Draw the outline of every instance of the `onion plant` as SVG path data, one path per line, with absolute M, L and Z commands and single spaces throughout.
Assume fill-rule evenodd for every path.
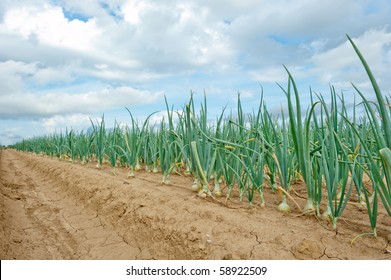
M 221 161 L 216 159 L 214 171 L 214 189 L 213 191 L 214 195 L 219 197 L 222 196 L 222 192 L 220 186 L 221 181 L 222 183 L 223 169 L 223 165 L 224 165 Z M 224 138 L 223 134 L 223 130 L 222 128 L 224 124 L 223 121 L 225 107 L 217 120 L 217 122 L 215 132 L 215 138 L 219 139 L 220 138 Z M 221 157 L 221 151 L 217 147 L 216 151 L 220 156 Z
M 377 198 L 378 194 L 387 212 L 391 217 L 391 170 L 389 164 L 389 152 L 391 148 L 391 112 L 389 108 L 390 104 L 386 104 L 387 99 L 384 98 L 381 92 L 377 82 L 369 66 L 361 53 L 351 38 L 347 34 L 347 37 L 359 58 L 368 76 L 375 94 L 377 103 L 375 104 L 369 101 L 363 93 L 354 85 L 353 86 L 356 90 L 363 100 L 363 104 L 374 136 L 376 147 L 375 151 L 371 150 L 365 139 L 362 138 L 358 130 L 352 125 L 351 126 L 361 141 L 361 143 L 366 153 L 367 168 L 368 168 L 373 187 L 374 195 L 373 205 L 368 198 L 367 192 L 364 192 L 366 198 L 366 202 L 373 232 L 376 236 Z M 378 167 L 379 158 L 383 168 Z M 378 115 L 381 120 L 381 125 L 379 122 Z
M 159 139 L 157 133 L 156 134 L 153 127 L 151 127 L 149 133 L 149 142 L 150 144 L 148 148 L 149 148 L 151 158 L 152 166 L 152 171 L 153 173 L 157 173 L 159 172 L 158 168 L 159 150 Z
M 73 129 L 69 130 L 69 132 L 67 128 L 65 134 L 66 139 L 66 143 L 65 147 L 64 147 L 67 152 L 67 153 L 69 156 L 69 161 L 74 162 L 76 162 L 75 161 L 77 157 L 77 153 L 76 140 L 75 132 Z
M 107 140 L 107 146 L 106 153 L 110 163 L 113 168 L 113 174 L 116 175 L 117 160 L 119 155 L 118 150 L 119 150 L 118 145 L 121 136 L 122 136 L 119 125 L 116 121 L 114 127 L 111 131 L 107 133 L 107 137 L 106 142 Z
M 88 131 L 86 132 L 81 131 L 77 138 L 76 142 L 78 155 L 81 161 L 82 166 L 83 165 L 89 162 L 90 158 L 92 145 L 94 140 L 95 134 Z
M 287 68 L 285 68 L 289 77 L 287 90 L 279 86 L 284 92 L 287 98 L 291 133 L 295 151 L 297 157 L 299 168 L 302 174 L 307 190 L 307 202 L 304 210 L 314 211 L 319 207 L 320 201 L 316 201 L 316 192 L 313 174 L 312 170 L 311 155 L 310 129 L 311 119 L 313 112 L 317 102 L 312 105 L 303 122 L 302 117 L 302 113 L 300 99 L 296 84 L 291 74 Z M 295 101 L 296 109 L 295 111 L 292 99 L 292 87 Z
M 295 174 L 296 168 L 295 159 L 295 155 L 293 149 L 290 145 L 289 140 L 289 132 L 288 128 L 286 124 L 285 117 L 283 112 L 281 109 L 282 117 L 282 126 L 279 132 L 273 125 L 274 143 L 275 143 L 274 152 L 272 156 L 275 162 L 280 184 L 285 191 L 282 195 L 282 202 L 278 205 L 278 210 L 284 212 L 289 212 L 291 211 L 290 207 L 287 202 L 286 193 L 289 193 Z M 267 117 L 271 120 L 271 116 L 267 112 Z
M 150 172 L 153 170 L 153 158 L 151 146 L 153 145 L 153 130 L 149 129 L 146 129 L 144 136 L 144 142 L 142 146 L 143 152 L 143 160 L 145 167 L 145 171 Z
M 64 152 L 65 138 L 61 132 L 53 137 L 54 138 L 54 142 L 55 152 L 57 156 L 58 159 L 60 160 L 64 159 Z
M 336 229 L 337 221 L 341 215 L 349 199 L 353 183 L 353 179 L 348 184 L 348 174 L 349 162 L 348 154 L 342 145 L 339 134 L 343 134 L 341 122 L 338 117 L 336 94 L 333 88 L 331 90 L 331 108 L 329 109 L 324 99 L 320 97 L 322 108 L 325 113 L 325 137 L 322 141 L 321 146 L 321 167 L 325 181 L 328 202 L 326 211 L 324 214 L 331 222 L 334 229 Z M 356 176 L 353 172 L 352 177 Z
M 264 142 L 256 139 L 250 139 L 246 144 L 243 156 L 243 167 L 245 172 L 243 174 L 245 185 L 247 198 L 251 206 L 253 203 L 255 193 L 258 193 L 260 197 L 260 203 L 261 207 L 265 207 L 265 202 L 263 194 L 264 182 L 265 151 L 265 147 Z
M 106 146 L 105 147 L 106 130 L 105 126 L 104 115 L 102 115 L 100 122 L 96 121 L 96 124 L 90 119 L 94 132 L 95 136 L 94 138 L 95 150 L 95 154 L 97 159 L 97 163 L 96 168 L 101 169 L 102 167 L 104 157 L 104 153 Z
M 238 161 L 235 155 L 237 149 L 232 145 L 228 143 L 223 143 L 219 149 L 217 149 L 217 160 L 219 168 L 221 168 L 221 172 L 223 176 L 227 189 L 226 197 L 226 201 L 229 199 L 233 189 L 236 182 L 236 178 L 238 178 L 240 173 L 241 165 L 240 161 Z M 224 128 L 223 135 L 228 135 L 230 130 L 229 128 L 232 124 L 228 123 Z M 220 139 L 217 141 L 221 141 Z
M 196 141 L 191 141 L 192 156 L 194 157 L 196 164 L 196 170 L 197 174 L 200 179 L 202 184 L 202 188 L 199 192 L 199 195 L 202 196 L 211 195 L 211 190 L 209 186 L 209 181 L 211 177 L 213 170 L 214 165 L 216 161 L 217 153 L 211 149 L 211 143 L 207 146 L 200 145 L 206 143 L 199 143 L 198 146 Z M 200 149 L 197 147 L 204 147 Z
M 142 148 L 144 141 L 144 137 L 147 130 L 150 118 L 154 113 L 150 114 L 145 120 L 142 125 L 141 130 L 136 120 L 133 116 L 130 110 L 126 108 L 131 118 L 131 127 L 127 126 L 125 127 L 125 131 L 123 137 L 124 147 L 118 147 L 122 153 L 120 156 L 124 158 L 129 166 L 129 171 L 127 177 L 135 177 L 135 170 L 140 169 L 140 160 Z
M 373 136 L 369 132 L 368 125 L 365 116 L 357 120 L 356 107 L 357 109 L 356 99 L 354 98 L 353 106 L 352 119 L 351 123 L 345 122 L 349 125 L 355 126 L 356 130 L 360 132 L 360 138 L 356 135 L 352 128 L 348 129 L 346 134 L 347 138 L 346 143 L 350 143 L 349 152 L 350 172 L 355 174 L 352 179 L 356 188 L 359 201 L 359 205 L 365 206 L 365 194 L 364 196 L 365 187 L 363 181 L 364 177 L 365 161 L 364 155 L 365 151 L 362 146 L 360 139 L 369 139 Z M 346 118 L 347 120 L 347 114 L 345 114 Z
M 275 131 L 275 127 L 277 123 L 276 119 L 269 115 L 265 106 L 262 111 L 260 106 L 259 111 L 263 113 L 262 121 L 260 124 L 261 130 L 260 134 L 266 143 L 274 143 Z M 275 191 L 278 189 L 277 182 L 278 167 L 274 157 L 275 151 L 273 150 L 276 146 L 269 144 L 266 147 L 268 151 L 265 155 L 265 161 L 267 169 L 267 173 L 271 188 Z
M 160 165 L 162 173 L 162 183 L 165 184 L 169 184 L 170 182 L 170 175 L 175 168 L 175 159 L 174 154 L 172 148 L 174 144 L 174 143 L 170 141 L 170 134 L 169 130 L 165 129 L 165 122 L 164 117 L 161 122 L 160 128 L 158 136 L 159 157 Z
M 195 163 L 195 169 L 197 176 L 200 180 L 202 184 L 202 188 L 199 193 L 199 195 L 203 196 L 211 194 L 211 190 L 209 186 L 209 181 L 214 171 L 217 155 L 216 147 L 214 143 L 210 140 L 210 136 L 206 135 L 210 132 L 209 131 L 207 119 L 208 115 L 206 97 L 204 94 L 204 102 L 201 106 L 200 114 L 198 119 L 192 118 L 193 127 L 197 127 L 203 133 L 197 137 L 190 143 L 191 149 L 191 155 L 194 159 Z

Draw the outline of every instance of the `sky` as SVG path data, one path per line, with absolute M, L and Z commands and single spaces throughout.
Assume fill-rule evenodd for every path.
M 164 116 L 166 98 L 174 110 L 181 110 L 193 93 L 196 104 L 200 104 L 206 92 L 209 111 L 212 118 L 220 114 L 224 106 L 234 112 L 239 92 L 245 112 L 250 112 L 258 106 L 262 89 L 269 111 L 276 112 L 286 105 L 285 95 L 277 84 L 287 86 L 287 74 L 283 66 L 287 67 L 295 79 L 302 98 L 308 101 L 310 90 L 327 95 L 331 84 L 351 103 L 354 95 L 353 83 L 370 98 L 373 93 L 369 81 L 359 60 L 347 39 L 346 33 L 352 38 L 364 55 L 376 77 L 384 96 L 391 93 L 391 1 L 387 0 L 291 0 L 240 0 L 234 1 L 212 0 L 165 1 L 141 0 L 111 0 L 107 1 L 89 0 L 0 0 L 0 145 L 9 145 L 26 138 L 70 129 L 81 130 L 91 126 L 90 120 L 98 120 L 104 115 L 107 127 L 113 126 L 115 121 L 124 124 L 131 122 L 126 106 L 140 121 L 154 111 L 153 121 Z

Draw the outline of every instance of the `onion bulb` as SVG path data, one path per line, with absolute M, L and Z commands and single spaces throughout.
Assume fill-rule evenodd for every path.
M 194 192 L 198 192 L 200 191 L 202 187 L 197 178 L 196 178 L 193 183 L 191 187 L 192 191 Z
M 286 197 L 286 195 L 283 195 L 283 199 L 281 203 L 278 205 L 278 209 L 280 212 L 284 212 L 287 213 L 291 212 L 291 209 L 287 202 Z
M 199 189 L 198 196 L 202 198 L 206 198 L 207 194 L 206 193 L 202 188 L 200 191 Z
M 213 193 L 216 197 L 220 197 L 222 196 L 222 192 L 219 185 L 218 180 L 215 180 L 215 184 Z

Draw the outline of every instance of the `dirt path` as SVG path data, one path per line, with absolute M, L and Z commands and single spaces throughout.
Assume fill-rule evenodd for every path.
M 371 230 L 365 212 L 350 204 L 338 226 L 338 232 L 332 231 L 324 221 L 318 221 L 312 216 L 299 215 L 298 210 L 284 215 L 275 210 L 280 198 L 269 190 L 265 190 L 266 208 L 249 207 L 248 203 L 232 202 L 227 207 L 207 199 L 200 199 L 190 191 L 191 178 L 180 176 L 172 176 L 170 187 L 161 185 L 159 175 L 142 172 L 137 173 L 136 178 L 126 179 L 126 170 L 118 170 L 118 176 L 113 176 L 109 167 L 102 170 L 49 158 L 22 153 L 9 149 L 0 151 L 0 259 L 391 259 L 391 219 L 381 210 L 378 223 L 378 238 L 362 237 L 351 246 L 351 240 L 359 234 Z M 296 197 L 297 201 L 304 206 L 304 199 Z M 294 186 L 299 192 L 301 186 Z
M 3 197 L 1 216 L 3 231 L 8 242 L 4 244 L 3 254 L 0 258 L 27 259 L 92 259 L 101 257 L 108 258 L 124 258 L 137 256 L 139 249 L 128 245 L 118 233 L 104 226 L 97 212 L 79 203 L 62 189 L 63 183 L 55 180 L 34 168 L 34 164 L 14 152 L 3 152 L 1 162 L 1 185 Z M 122 249 L 117 251 L 118 247 Z

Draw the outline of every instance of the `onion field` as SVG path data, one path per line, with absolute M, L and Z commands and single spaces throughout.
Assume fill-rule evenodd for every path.
M 140 122 L 129 109 L 129 124 L 106 124 L 104 116 L 99 120 L 91 120 L 91 127 L 84 131 L 68 130 L 43 136 L 26 139 L 14 145 L 17 150 L 46 155 L 83 164 L 93 161 L 98 169 L 110 164 L 114 177 L 118 168 L 126 168 L 130 179 L 137 176 L 140 169 L 161 174 L 162 183 L 170 187 L 170 175 L 177 173 L 194 178 L 194 184 L 187 186 L 201 197 L 211 197 L 223 203 L 231 199 L 233 194 L 238 194 L 239 199 L 255 207 L 264 207 L 268 202 L 263 195 L 265 188 L 271 188 L 280 199 L 278 211 L 289 212 L 295 208 L 304 213 L 311 213 L 319 218 L 328 220 L 333 229 L 337 229 L 339 220 L 347 204 L 354 203 L 366 209 L 373 232 L 363 234 L 376 235 L 378 208 L 381 204 L 391 217 L 391 109 L 389 97 L 382 94 L 369 66 L 353 41 L 349 38 L 354 50 L 361 61 L 373 88 L 374 101 L 353 84 L 357 94 L 353 107 L 347 105 L 346 96 L 337 94 L 332 85 L 328 94 L 309 92 L 310 106 L 305 109 L 301 104 L 300 96 L 293 75 L 286 68 L 288 83 L 279 87 L 286 97 L 287 110 L 277 114 L 270 113 L 262 97 L 257 108 L 252 113 L 244 112 L 239 94 L 234 112 L 223 111 L 217 116 L 211 116 L 208 112 L 207 98 L 200 104 L 195 104 L 193 97 L 178 111 L 174 110 L 166 99 L 167 117 L 156 123 L 151 121 L 151 116 Z M 301 180 L 306 186 L 306 205 L 299 205 L 294 198 L 292 184 Z M 366 178 L 370 180 L 371 184 L 365 184 Z

